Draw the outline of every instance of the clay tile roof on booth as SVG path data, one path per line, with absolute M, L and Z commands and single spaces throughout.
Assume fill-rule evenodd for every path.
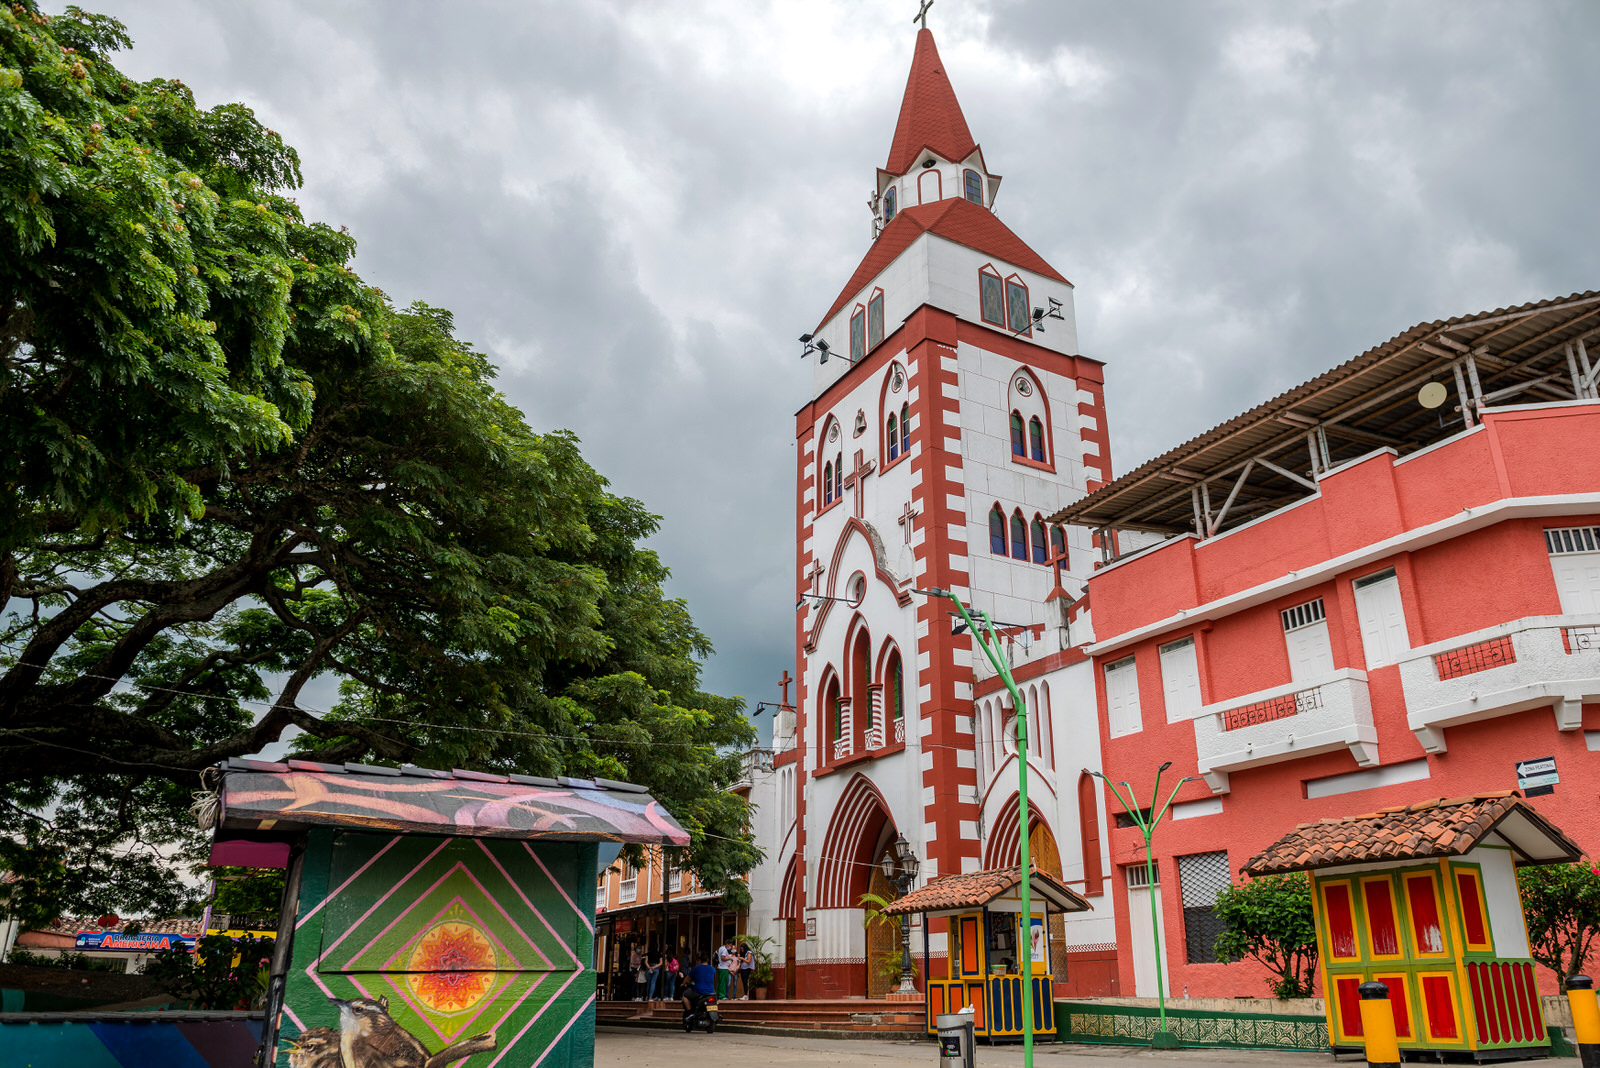
M 939 55 L 932 33 L 924 27 L 918 31 L 913 59 L 890 151 L 886 170 L 898 176 L 909 171 L 924 148 L 930 149 L 945 159 L 954 162 L 965 160 L 976 147 Z
M 981 907 L 1014 889 L 1020 883 L 1020 866 L 940 877 L 898 899 L 882 910 L 885 915 L 923 912 L 933 913 Z M 1092 907 L 1083 897 L 1046 873 L 1033 869 L 1030 880 L 1032 893 L 1049 901 L 1052 906 L 1061 911 L 1089 911 Z
M 843 308 L 870 280 L 882 271 L 924 233 L 931 233 L 1023 269 L 1066 284 L 1071 283 L 987 209 L 961 198 L 949 198 L 937 202 L 905 208 L 884 228 L 818 326 L 819 330 Z
M 1551 863 L 1578 859 L 1582 851 L 1561 831 L 1538 814 L 1515 790 L 1467 797 L 1430 800 L 1349 817 L 1332 818 L 1301 825 L 1246 862 L 1240 871 L 1253 876 L 1311 870 L 1349 864 L 1459 856 L 1484 843 L 1510 846 L 1518 863 Z

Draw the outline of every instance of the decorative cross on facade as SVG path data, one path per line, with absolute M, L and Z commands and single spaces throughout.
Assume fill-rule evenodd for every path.
M 902 513 L 898 520 L 904 531 L 905 544 L 910 545 L 912 541 L 914 520 L 921 513 L 913 508 L 912 502 L 906 501 Z
M 935 0 L 921 0 L 919 12 L 913 21 L 919 24 L 921 28 L 926 28 L 926 17 L 928 10 L 932 5 Z
M 790 676 L 786 668 L 782 674 L 779 681 L 781 696 L 781 707 L 785 708 L 789 707 L 788 689 L 794 680 Z
M 810 581 L 812 594 L 820 594 L 820 578 L 825 570 L 820 564 L 820 562 L 813 562 L 811 570 L 805 574 Z
M 1062 591 L 1062 573 L 1063 567 L 1068 561 L 1068 553 L 1064 544 L 1060 551 L 1053 554 L 1049 562 L 1053 566 L 1054 576 L 1054 587 L 1056 591 Z
M 875 461 L 864 461 L 864 451 L 856 450 L 854 457 L 854 469 L 843 481 L 843 487 L 854 489 L 854 514 L 858 519 L 864 516 L 864 478 L 874 470 Z

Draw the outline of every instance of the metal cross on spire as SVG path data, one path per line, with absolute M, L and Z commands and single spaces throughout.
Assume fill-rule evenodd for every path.
M 920 0 L 920 8 L 918 14 L 914 17 L 913 22 L 918 23 L 921 28 L 925 29 L 927 12 L 934 2 L 934 0 Z

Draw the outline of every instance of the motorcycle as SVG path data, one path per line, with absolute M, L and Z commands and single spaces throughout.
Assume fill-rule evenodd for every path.
M 715 995 L 704 995 L 691 998 L 691 1007 L 684 1010 L 682 1024 L 685 1033 L 691 1033 L 703 1026 L 708 1034 L 713 1034 L 720 1020 L 720 1015 L 717 1009 L 717 999 Z

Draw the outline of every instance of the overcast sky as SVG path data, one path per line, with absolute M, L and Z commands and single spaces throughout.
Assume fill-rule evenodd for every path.
M 866 250 L 873 169 L 885 162 L 914 41 L 914 0 L 498 3 L 79 0 L 126 22 L 136 46 L 117 60 L 131 75 L 181 78 L 204 105 L 242 100 L 300 151 L 307 183 L 297 196 L 310 217 L 349 227 L 360 241 L 357 269 L 401 305 L 417 298 L 454 309 L 460 334 L 493 355 L 503 388 L 536 428 L 571 428 L 612 485 L 665 518 L 655 544 L 719 654 L 706 668 L 709 689 L 774 700 L 778 673 L 793 668 L 793 412 L 808 399 L 809 376 L 794 339 L 817 322 Z M 998 214 L 1075 284 L 1081 351 L 1106 363 L 1113 466 L 1117 473 L 1421 321 L 1600 287 L 1596 197 L 1599 4 L 1577 2 L 1083 3 L 938 0 L 928 18 L 973 134 L 1004 181 Z

